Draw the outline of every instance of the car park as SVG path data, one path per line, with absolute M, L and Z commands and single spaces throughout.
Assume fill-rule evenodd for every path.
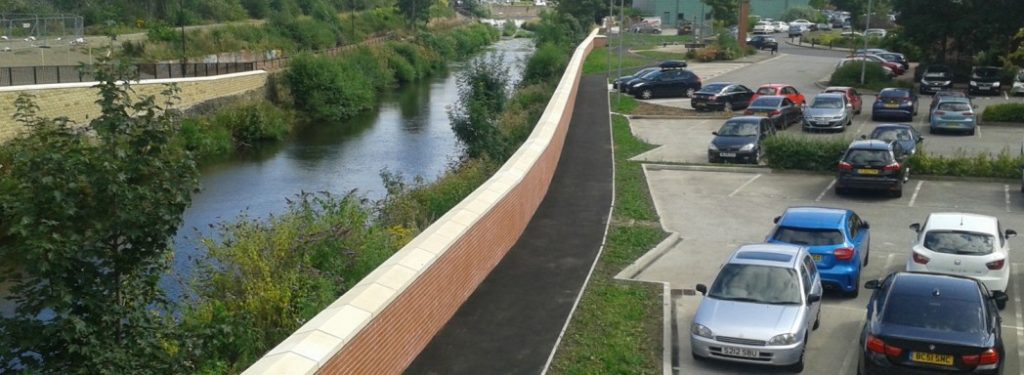
M 916 128 L 908 124 L 880 124 L 874 128 L 867 138 L 881 140 L 887 142 L 898 142 L 904 154 L 911 155 L 915 154 L 917 150 L 917 145 L 921 143 L 924 139 Z
M 972 68 L 971 77 L 968 90 L 968 94 L 988 94 L 995 95 L 1000 92 L 1000 78 L 1001 72 L 1000 68 L 992 66 L 981 66 Z
M 1014 80 L 1011 87 L 1010 91 L 1010 95 L 1024 95 L 1024 69 L 1019 69 L 1017 73 L 1014 77 Z
M 778 129 L 786 128 L 792 124 L 801 122 L 803 118 L 803 113 L 802 108 L 794 104 L 788 97 L 782 96 L 763 96 L 753 100 L 744 112 L 744 115 L 762 116 L 768 118 L 771 123 Z
M 761 96 L 768 95 L 778 95 L 785 96 L 797 106 L 803 106 L 805 103 L 805 96 L 798 91 L 794 86 L 786 84 L 774 84 L 766 84 L 759 87 L 752 98 L 754 100 Z
M 740 84 L 728 82 L 718 82 L 705 85 L 699 90 L 695 92 L 691 100 L 691 106 L 696 110 L 727 110 L 732 111 L 746 108 L 750 103 L 754 92 L 750 89 Z
M 967 373 L 972 374 L 1001 374 L 1005 361 L 1005 354 L 1000 317 L 995 304 L 1005 304 L 1008 296 L 999 292 L 991 292 L 978 282 L 968 278 L 944 275 L 899 272 L 891 274 L 882 281 L 874 280 L 865 283 L 865 288 L 875 290 L 867 306 L 866 318 L 859 341 L 860 353 L 857 372 L 862 375 L 885 374 Z
M 863 101 L 860 93 L 855 88 L 842 86 L 831 86 L 822 91 L 825 93 L 840 93 L 846 96 L 847 100 L 853 107 L 853 111 L 854 115 L 862 113 L 862 107 Z
M 956 90 L 945 90 L 936 92 L 933 96 L 929 106 L 928 119 L 930 121 L 931 112 L 942 102 L 946 100 L 951 100 L 951 98 L 962 98 L 969 99 L 966 93 Z
M 761 365 L 786 366 L 797 373 L 804 369 L 804 354 L 811 332 L 819 326 L 822 287 L 819 275 L 810 254 L 801 246 L 774 244 L 753 244 L 742 246 L 735 250 L 720 270 L 710 288 L 703 284 L 698 284 L 695 289 L 704 295 L 690 325 L 691 355 L 696 360 L 711 359 Z
M 870 225 L 852 210 L 821 207 L 790 207 L 781 216 L 774 218 L 775 226 L 767 237 L 766 242 L 806 246 L 821 277 L 821 283 L 826 289 L 835 290 L 851 298 L 859 296 L 861 270 L 867 264 L 870 247 Z
M 649 67 L 638 70 L 635 74 L 623 76 L 616 79 L 612 82 L 612 87 L 616 90 L 620 90 L 620 86 L 632 80 L 645 75 L 652 72 L 660 70 L 660 68 L 656 67 Z
M 949 97 L 944 97 L 929 114 L 929 129 L 930 133 L 937 133 L 940 131 L 952 131 L 965 133 L 971 135 L 975 134 L 977 127 L 977 115 L 974 110 L 974 107 L 969 98 Z
M 755 116 L 739 116 L 727 120 L 718 131 L 712 133 L 714 137 L 708 147 L 708 163 L 731 162 L 740 162 L 758 164 L 763 156 L 763 140 L 775 134 L 775 127 L 767 118 Z
M 951 68 L 945 65 L 937 65 L 939 64 L 927 66 L 922 74 L 919 87 L 919 91 L 921 94 L 932 93 L 936 93 L 943 90 L 949 90 L 953 88 L 953 73 Z
M 854 140 L 850 145 L 838 163 L 835 187 L 835 194 L 840 195 L 847 194 L 850 189 L 863 189 L 880 190 L 888 192 L 895 197 L 901 197 L 903 192 L 903 185 L 909 179 L 910 169 L 906 162 L 907 154 L 898 143 L 879 140 Z
M 910 228 L 916 232 L 917 236 L 906 264 L 906 271 L 911 272 L 927 272 L 949 274 L 974 278 L 983 284 L 988 290 L 996 292 L 1005 292 L 1010 284 L 1011 269 L 1009 239 L 1017 235 L 1013 229 L 1003 229 L 997 217 L 966 213 L 944 212 L 930 214 L 923 224 L 917 223 L 911 224 Z M 999 305 L 1001 310 L 1006 305 Z
M 911 122 L 918 111 L 918 98 L 910 89 L 902 88 L 884 88 L 878 94 L 872 108 L 872 113 L 871 120 L 876 121 L 882 118 L 898 117 Z
M 695 92 L 701 89 L 702 85 L 701 79 L 697 75 L 690 71 L 685 69 L 664 69 L 659 71 L 653 72 L 639 78 L 639 81 L 634 80 L 629 83 L 629 93 L 640 99 L 649 99 L 659 97 L 676 97 L 681 96 L 688 97 L 692 97 Z
M 823 93 L 815 96 L 809 106 L 805 107 L 804 112 L 803 130 L 807 131 L 820 130 L 835 130 L 844 131 L 846 127 L 852 125 L 853 111 L 853 105 L 847 101 L 846 96 L 841 93 Z
M 747 41 L 747 45 L 759 50 L 770 49 L 778 47 L 778 43 L 776 39 L 772 37 L 765 35 L 754 35 Z
M 878 63 L 888 68 L 892 71 L 894 76 L 898 76 L 903 74 L 907 71 L 900 62 L 896 59 L 896 55 L 891 55 L 892 60 L 887 59 L 877 54 L 869 53 L 863 54 L 856 54 L 851 57 L 856 57 L 865 58 L 869 61 L 873 61 Z

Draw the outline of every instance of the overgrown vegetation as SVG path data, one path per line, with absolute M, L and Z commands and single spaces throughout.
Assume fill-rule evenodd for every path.
M 830 77 L 829 85 L 834 86 L 847 86 L 879 90 L 886 87 L 912 87 L 913 83 L 899 80 L 893 80 L 882 67 L 879 63 L 871 61 L 866 62 L 857 61 L 846 64 L 834 71 Z M 864 74 L 864 83 L 861 84 L 862 67 Z
M 913 172 L 920 175 L 952 176 L 959 177 L 980 177 L 1021 179 L 1021 167 L 1024 166 L 1024 156 L 1018 151 L 1012 153 L 1006 149 L 994 155 L 988 152 L 969 155 L 962 151 L 953 156 L 932 155 L 925 152 L 919 152 L 910 158 L 909 164 Z
M 1005 103 L 1001 104 L 987 105 L 982 114 L 982 121 L 1001 122 L 1012 122 L 1024 124 L 1024 104 L 1018 103 Z
M 831 138 L 825 139 L 779 135 L 767 138 L 764 143 L 765 157 L 768 167 L 780 169 L 818 171 L 835 171 L 837 163 L 849 145 L 851 140 L 842 138 Z
M 687 58 L 692 58 L 700 61 L 707 62 L 719 60 L 732 60 L 757 52 L 749 46 L 741 46 L 731 34 L 727 33 L 720 33 L 714 43 L 700 49 L 687 51 Z

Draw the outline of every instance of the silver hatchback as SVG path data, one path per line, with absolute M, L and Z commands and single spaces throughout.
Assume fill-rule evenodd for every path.
M 779 244 L 755 244 L 738 247 L 721 269 L 710 289 L 701 283 L 695 286 L 704 296 L 691 325 L 691 344 L 693 357 L 698 360 L 710 358 L 744 363 L 786 366 L 798 372 L 803 370 L 803 357 L 809 333 L 818 327 L 822 289 L 820 278 L 814 262 L 806 248 L 800 246 Z

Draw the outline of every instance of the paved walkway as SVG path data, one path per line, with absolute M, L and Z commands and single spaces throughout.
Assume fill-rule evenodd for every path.
M 604 75 L 583 77 L 563 152 L 548 193 L 518 242 L 405 372 L 411 374 L 537 374 L 542 371 L 601 245 L 612 200 L 612 159 L 606 83 Z

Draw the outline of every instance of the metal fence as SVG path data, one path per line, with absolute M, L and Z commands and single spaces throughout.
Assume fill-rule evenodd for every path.
M 0 86 L 11 86 L 41 84 L 87 82 L 96 80 L 90 69 L 84 69 L 79 66 L 66 66 L 44 66 L 4 67 L 0 68 Z M 238 62 L 236 63 L 184 63 L 138 64 L 133 67 L 138 79 L 148 79 L 198 77 L 210 76 L 256 70 L 256 62 Z

